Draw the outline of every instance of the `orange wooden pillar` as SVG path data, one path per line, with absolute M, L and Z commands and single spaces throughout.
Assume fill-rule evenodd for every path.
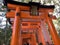
M 27 42 L 28 44 L 26 45 L 31 45 L 30 39 L 28 39 Z
M 60 45 L 59 40 L 59 38 L 56 31 L 52 21 L 52 19 L 50 19 L 46 14 L 46 18 L 48 25 L 52 38 L 52 39 L 54 43 L 54 45 Z
M 42 43 L 41 39 L 40 30 L 38 28 L 37 33 L 38 44 Z
M 59 39 L 60 40 L 60 36 Z M 59 41 L 59 42 L 60 42 L 60 41 Z
M 41 20 L 41 26 L 43 34 L 44 34 L 45 42 L 49 42 L 47 43 L 52 44 L 52 42 L 50 38 L 50 35 L 46 26 L 46 24 L 45 19 L 43 20 Z
M 31 45 L 36 45 L 37 44 L 36 41 L 36 37 L 34 33 L 32 33 L 31 36 Z
M 39 45 L 42 43 L 42 45 L 46 45 L 43 33 L 42 34 L 42 30 L 40 24 L 39 25 L 37 32 L 38 30 L 38 41 L 40 44 Z
M 20 17 L 19 17 L 19 12 L 20 10 L 19 7 L 16 7 L 16 12 L 15 12 L 15 19 L 14 19 L 14 24 L 13 24 L 13 33 L 12 32 L 11 45 L 19 45 L 19 38 L 21 37 L 19 35 L 20 35 Z M 20 45 L 21 45 L 21 42 L 20 42 Z M 20 41 L 21 41 L 21 40 Z

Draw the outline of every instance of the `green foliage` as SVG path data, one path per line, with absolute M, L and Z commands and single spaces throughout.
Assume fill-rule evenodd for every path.
M 6 6 L 2 6 L 2 8 L 8 8 Z
M 0 29 L 0 45 L 6 44 L 4 45 L 9 45 L 11 34 L 11 30 L 12 32 L 11 28 L 7 28 L 3 29 Z

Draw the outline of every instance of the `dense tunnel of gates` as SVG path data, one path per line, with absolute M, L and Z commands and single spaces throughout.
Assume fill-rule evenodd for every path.
M 22 45 L 30 45 L 30 42 L 29 44 L 28 39 L 23 39 L 23 41 Z
M 39 20 L 36 20 L 34 21 L 34 19 L 31 20 L 30 19 L 27 20 L 27 19 L 23 19 L 23 20 L 21 20 L 22 22 L 20 23 L 21 24 L 21 29 L 20 30 L 21 30 L 21 34 L 22 36 L 21 37 L 22 37 L 22 41 L 23 41 L 22 45 L 31 45 L 31 43 L 30 42 L 28 42 L 29 39 L 31 41 L 31 38 L 32 37 L 31 34 L 35 33 L 35 37 L 36 37 L 36 42 L 39 42 L 40 41 L 40 43 L 39 44 L 42 45 L 43 43 L 41 42 L 41 37 L 39 37 L 39 32 L 36 31 L 39 30 L 40 27 L 42 31 L 42 33 L 44 37 L 44 39 L 46 43 L 46 45 L 50 45 L 53 44 L 52 40 L 51 41 L 50 34 L 49 32 L 48 29 L 47 29 L 48 27 L 47 27 L 48 26 L 44 18 L 43 20 L 40 20 L 40 19 Z M 12 22 L 13 22 L 14 18 L 11 18 L 10 22 L 13 24 Z M 40 38 L 40 40 L 39 39 Z M 39 37 L 39 38 L 38 38 Z M 39 40 L 39 41 L 38 40 Z
M 7 7 L 9 11 L 6 13 L 6 16 L 11 24 L 12 24 L 12 32 L 11 45 L 52 45 L 52 44 L 56 45 L 60 45 L 59 41 L 60 43 L 60 40 L 58 36 L 54 26 L 52 22 L 52 19 L 54 19 L 51 13 L 50 15 L 49 12 L 53 12 L 54 6 L 55 5 L 48 5 L 50 6 L 44 5 L 42 5 L 38 3 L 34 2 L 24 3 L 14 1 L 10 1 L 10 0 L 7 2 Z M 46 25 L 48 25 L 48 29 L 47 29 Z M 47 30 L 49 29 L 49 31 Z M 53 42 L 51 41 L 53 40 Z M 52 40 L 51 39 L 52 37 Z

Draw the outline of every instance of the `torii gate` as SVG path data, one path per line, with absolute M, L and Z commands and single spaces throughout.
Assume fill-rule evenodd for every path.
M 54 5 L 48 5 L 50 6 L 45 5 L 41 5 L 40 3 L 33 2 L 25 3 L 19 2 L 8 0 L 7 3 L 8 12 L 6 13 L 6 17 L 9 18 L 9 21 L 12 25 L 12 34 L 11 41 L 11 45 L 49 45 L 53 44 L 56 45 L 60 45 L 59 41 L 60 43 L 60 41 L 54 26 L 52 22 L 53 21 L 51 20 L 56 18 L 50 13 L 52 13 L 54 9 Z M 48 25 L 48 29 L 47 30 L 46 25 Z M 51 40 L 50 35 L 52 38 L 52 40 Z M 53 43 L 52 41 L 53 40 Z

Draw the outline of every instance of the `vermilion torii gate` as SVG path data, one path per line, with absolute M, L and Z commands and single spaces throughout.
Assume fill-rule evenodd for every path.
M 50 6 L 45 5 L 41 5 L 40 3 L 33 2 L 25 3 L 13 1 L 8 0 L 10 1 L 7 1 L 7 5 L 8 11 L 6 14 L 6 16 L 9 20 L 9 21 L 12 25 L 12 32 L 11 45 L 52 45 L 52 44 L 56 45 L 60 45 L 59 41 L 60 43 L 60 40 L 58 36 L 54 26 L 52 22 L 53 21 L 51 20 L 56 18 L 50 13 L 52 13 L 54 9 L 54 5 L 48 5 Z M 47 24 L 48 28 L 47 30 L 46 26 Z M 53 39 L 53 43 L 52 41 Z

